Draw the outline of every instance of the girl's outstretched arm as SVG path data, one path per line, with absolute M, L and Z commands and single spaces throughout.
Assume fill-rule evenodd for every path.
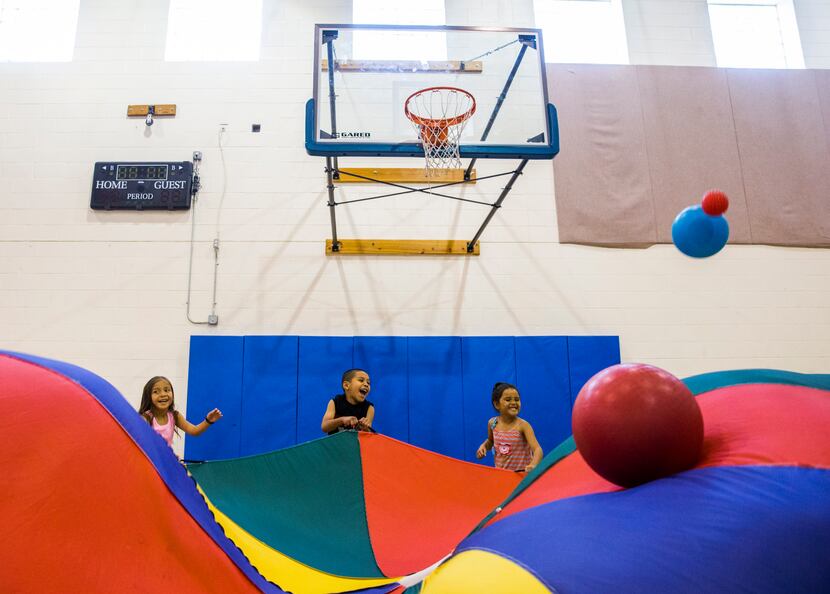
M 539 443 L 531 426 L 528 422 L 524 421 L 521 427 L 521 430 L 527 442 L 531 449 L 533 457 L 531 463 L 526 466 L 525 470 L 529 472 L 535 468 L 543 458 L 543 451 Z
M 176 425 L 188 435 L 195 436 L 202 434 L 207 428 L 221 418 L 222 418 L 222 414 L 217 407 L 208 413 L 203 421 L 195 425 L 189 422 L 182 414 L 178 413 L 176 415 Z

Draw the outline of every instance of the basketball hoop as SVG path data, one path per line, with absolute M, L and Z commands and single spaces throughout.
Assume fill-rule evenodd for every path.
M 475 113 L 476 105 L 474 97 L 468 92 L 462 89 L 453 87 L 430 87 L 418 91 L 409 96 L 405 102 L 405 116 L 414 123 L 425 153 L 427 176 L 433 170 L 438 169 L 461 168 L 459 149 L 460 137 L 468 119 Z

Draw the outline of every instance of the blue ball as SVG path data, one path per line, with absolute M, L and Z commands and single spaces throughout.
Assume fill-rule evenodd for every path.
M 704 258 L 714 255 L 723 248 L 729 238 L 729 224 L 723 216 L 711 216 L 705 213 L 700 205 L 695 205 L 686 208 L 678 214 L 672 225 L 672 238 L 674 245 L 683 253 L 694 258 Z

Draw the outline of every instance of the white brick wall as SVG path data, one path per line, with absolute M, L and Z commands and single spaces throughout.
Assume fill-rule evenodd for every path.
M 0 64 L 0 347 L 70 361 L 102 374 L 136 404 L 144 381 L 154 374 L 170 376 L 185 406 L 189 335 L 196 333 L 242 334 L 363 335 L 620 334 L 624 360 L 657 363 L 680 376 L 735 367 L 773 367 L 809 372 L 830 372 L 830 251 L 731 245 L 714 258 L 695 262 L 666 245 L 642 250 L 614 250 L 558 244 L 551 166 L 545 162 L 531 162 L 482 238 L 482 254 L 479 258 L 325 257 L 324 242 L 330 235 L 322 159 L 304 153 L 303 106 L 311 91 L 313 23 L 350 21 L 350 3 L 336 0 L 266 2 L 262 61 L 242 64 L 164 63 L 167 2 L 91 1 L 82 1 L 75 60 L 60 64 Z M 189 159 L 193 150 L 203 150 L 203 191 L 195 209 L 188 212 L 101 212 L 88 209 L 92 166 L 94 160 Z M 715 65 L 705 0 L 624 1 L 632 63 Z M 340 237 L 470 238 L 486 214 L 485 206 L 402 198 L 337 208 Z M 446 1 L 449 24 L 525 26 L 533 24 L 533 1 Z M 830 68 L 830 2 L 795 2 L 808 67 Z M 185 317 L 189 244 L 192 217 L 196 217 L 191 316 L 204 321 L 212 304 L 213 239 L 219 237 L 218 327 L 190 324 Z M 158 120 L 151 129 L 124 115 L 128 103 L 177 103 L 177 117 Z M 467 195 L 494 200 L 502 183 L 476 185 Z M 479 161 L 482 175 L 513 164 Z M 223 138 L 225 171 L 219 151 L 219 123 L 228 124 Z M 345 188 L 340 198 L 364 195 L 367 189 Z M 261 134 L 251 134 L 251 123 L 261 123 Z
M 711 30 L 709 24 L 708 5 L 706 0 L 623 0 L 623 9 L 629 48 L 630 63 L 637 64 L 699 66 L 716 66 Z
M 806 68 L 818 68 L 825 69 L 830 68 L 830 0 L 794 0 L 794 7 L 804 54 Z

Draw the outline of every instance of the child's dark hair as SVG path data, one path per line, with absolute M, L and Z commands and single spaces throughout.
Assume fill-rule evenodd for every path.
M 504 391 L 511 389 L 518 391 L 518 389 L 513 385 L 508 383 L 502 382 L 498 382 L 493 386 L 492 397 L 492 404 L 495 409 L 498 410 L 497 405 Z
M 174 420 L 178 421 L 179 412 L 175 410 L 175 397 L 172 384 L 169 379 L 163 376 L 153 376 L 144 386 L 138 413 L 146 420 L 148 424 L 152 425 L 152 390 L 155 384 L 160 381 L 167 381 L 171 388 L 172 401 L 169 410 L 174 416 Z M 174 431 L 177 431 L 174 425 Z
M 353 368 L 344 372 L 342 376 L 341 384 L 350 381 L 358 372 L 362 372 L 368 374 L 364 369 L 358 368 Z

